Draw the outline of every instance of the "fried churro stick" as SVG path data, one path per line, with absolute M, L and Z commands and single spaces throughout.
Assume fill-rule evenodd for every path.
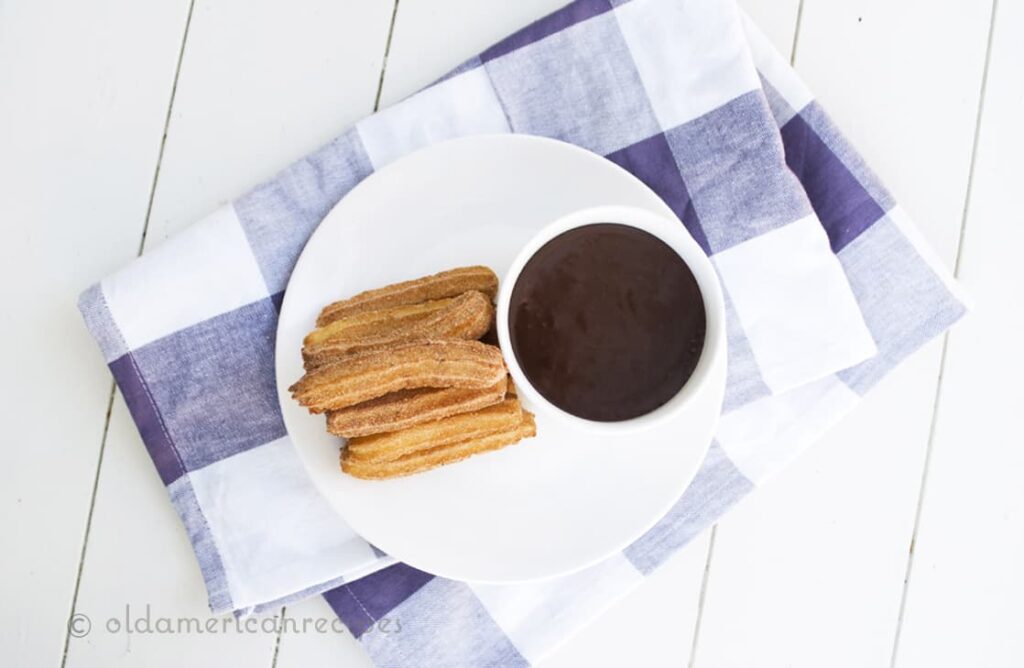
M 454 415 L 444 419 L 423 423 L 403 430 L 348 439 L 346 457 L 363 462 L 381 462 L 392 461 L 414 452 L 428 450 L 467 440 L 482 438 L 494 433 L 505 432 L 518 426 L 522 419 L 522 407 L 517 399 L 509 399 L 480 410 Z
M 523 410 L 521 421 L 516 426 L 503 431 L 493 432 L 486 436 L 468 439 L 426 450 L 414 452 L 394 460 L 385 462 L 369 462 L 352 458 L 347 455 L 347 448 L 341 455 L 341 470 L 357 478 L 368 479 L 385 479 L 414 474 L 444 465 L 457 462 L 476 454 L 500 449 L 537 434 L 533 414 Z
M 420 340 L 461 339 L 477 339 L 489 328 L 494 316 L 494 308 L 488 297 L 477 291 L 469 291 L 453 299 L 426 302 L 432 305 L 444 301 L 444 307 L 430 310 L 424 317 L 387 317 L 387 313 L 408 311 L 411 307 L 405 306 L 353 316 L 335 321 L 311 333 L 303 350 L 303 356 L 306 369 L 311 369 L 351 353 L 377 349 L 398 343 Z M 363 320 L 357 326 L 344 326 L 352 320 Z M 337 330 L 325 338 L 321 333 L 332 329 Z M 367 316 L 381 314 L 372 320 Z
M 483 293 L 492 299 L 496 293 L 498 281 L 497 277 L 491 269 L 481 266 L 472 266 L 445 271 L 437 274 L 360 293 L 350 298 L 329 304 L 321 311 L 316 324 L 321 327 L 335 320 L 360 313 L 455 296 L 470 290 L 475 290 Z
M 402 305 L 376 311 L 370 311 L 335 320 L 310 332 L 304 339 L 304 348 L 336 339 L 354 340 L 375 334 L 380 334 L 402 329 L 423 321 L 450 306 L 457 298 L 446 298 L 408 305 Z
M 450 416 L 481 409 L 499 402 L 505 398 L 507 382 L 503 380 L 490 387 L 482 389 L 452 388 L 426 388 L 400 391 L 327 414 L 327 429 L 329 433 L 348 438 L 401 430 L 425 422 L 439 420 Z
M 405 389 L 434 387 L 487 388 L 504 379 L 506 371 L 499 349 L 476 341 L 448 341 L 425 341 L 403 344 L 377 351 L 352 355 L 327 364 L 309 372 L 289 388 L 293 398 L 313 413 L 337 410 Z

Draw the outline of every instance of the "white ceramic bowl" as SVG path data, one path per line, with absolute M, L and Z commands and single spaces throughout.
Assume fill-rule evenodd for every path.
M 724 303 L 717 275 L 710 261 L 679 220 L 662 216 L 643 209 L 619 206 L 600 206 L 575 212 L 549 223 L 521 249 L 502 281 L 497 299 L 496 320 L 499 343 L 511 375 L 519 391 L 531 406 L 552 417 L 585 429 L 606 433 L 627 432 L 654 426 L 677 415 L 699 392 L 710 376 L 712 365 L 725 341 Z M 546 399 L 529 381 L 514 353 L 509 330 L 508 315 L 512 292 L 523 268 L 538 250 L 554 238 L 572 229 L 598 223 L 616 223 L 633 227 L 649 233 L 666 243 L 687 264 L 696 280 L 703 299 L 706 316 L 706 332 L 703 350 L 692 374 L 677 394 L 664 404 L 649 413 L 627 420 L 607 422 L 584 419 L 568 413 Z

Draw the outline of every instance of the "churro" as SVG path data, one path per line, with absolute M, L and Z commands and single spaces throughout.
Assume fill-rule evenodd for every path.
M 474 341 L 422 341 L 397 345 L 380 350 L 347 356 L 309 371 L 289 389 L 294 399 L 313 413 L 342 409 L 401 390 L 430 387 L 487 388 L 503 380 L 506 372 L 499 348 Z
M 444 419 L 422 423 L 408 429 L 349 439 L 346 447 L 348 459 L 369 462 L 392 461 L 413 452 L 428 450 L 470 439 L 485 437 L 493 433 L 504 432 L 519 425 L 522 419 L 522 409 L 517 399 L 507 399 L 491 406 L 471 412 L 454 415 Z
M 348 438 L 401 430 L 422 423 L 480 409 L 502 401 L 506 395 L 507 381 L 503 380 L 490 387 L 482 389 L 456 388 L 425 388 L 399 391 L 327 414 L 327 429 L 329 433 Z
M 302 352 L 306 374 L 289 388 L 293 398 L 312 413 L 326 413 L 327 432 L 347 439 L 340 461 L 342 471 L 362 479 L 386 479 L 420 472 L 513 444 L 536 433 L 534 416 L 522 408 L 498 347 L 475 340 L 494 333 L 494 299 L 499 281 L 493 271 L 483 265 L 459 268 L 365 292 L 325 306 L 317 317 L 316 328 L 304 338 Z
M 400 343 L 418 340 L 477 339 L 487 331 L 493 319 L 494 309 L 489 298 L 477 291 L 469 291 L 452 299 L 436 300 L 419 305 L 394 307 L 381 311 L 374 311 L 336 320 L 312 332 L 306 338 L 303 355 L 306 368 L 311 369 L 354 352 L 373 350 Z
M 421 322 L 448 307 L 456 298 L 447 298 L 406 305 L 402 305 L 375 311 L 370 311 L 335 320 L 310 332 L 304 339 L 304 349 L 331 340 L 357 340 L 362 337 L 391 332 Z
M 319 328 L 338 319 L 369 311 L 374 311 L 402 305 L 413 304 L 455 296 L 471 290 L 478 291 L 493 299 L 497 291 L 498 279 L 491 269 L 481 266 L 474 266 L 454 269 L 418 279 L 407 281 L 360 293 L 350 298 L 327 305 L 321 312 L 316 323 Z
M 425 450 L 416 451 L 390 461 L 383 462 L 362 460 L 349 456 L 347 449 L 341 453 L 341 470 L 353 476 L 365 479 L 383 479 L 409 475 L 460 461 L 476 454 L 500 449 L 537 434 L 533 414 L 523 410 L 519 423 L 505 430 L 492 432 L 484 436 L 469 438 Z

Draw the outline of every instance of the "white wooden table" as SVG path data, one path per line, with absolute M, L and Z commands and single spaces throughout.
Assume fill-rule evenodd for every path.
M 133 615 L 208 618 L 202 581 L 186 537 L 109 374 L 73 307 L 78 291 L 321 143 L 373 109 L 400 99 L 511 30 L 563 4 L 564 0 L 178 0 L 0 1 L 0 259 L 3 446 L 0 450 L 0 664 L 19 666 L 369 666 L 349 634 L 240 633 L 124 634 L 98 628 L 130 604 Z M 1024 449 L 1018 426 L 1024 373 L 1021 350 L 1024 220 L 1018 197 L 1024 178 L 1024 0 L 745 0 L 743 4 L 797 68 L 913 216 L 940 255 L 974 294 L 976 311 L 949 336 L 919 351 L 799 463 L 752 497 L 548 662 L 549 666 L 1024 666 Z M 331 617 L 326 604 L 315 598 L 285 609 L 288 618 Z M 67 632 L 71 614 L 88 614 L 95 627 L 82 639 Z

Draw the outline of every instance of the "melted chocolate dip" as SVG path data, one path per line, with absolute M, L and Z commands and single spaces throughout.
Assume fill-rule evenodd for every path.
M 675 396 L 691 376 L 703 349 L 706 323 L 703 299 L 689 267 L 667 244 L 647 232 L 622 224 L 602 223 L 575 228 L 550 240 L 526 263 L 511 293 L 509 324 L 513 352 L 529 381 L 549 402 L 578 417 L 598 421 L 622 421 L 649 413 Z

